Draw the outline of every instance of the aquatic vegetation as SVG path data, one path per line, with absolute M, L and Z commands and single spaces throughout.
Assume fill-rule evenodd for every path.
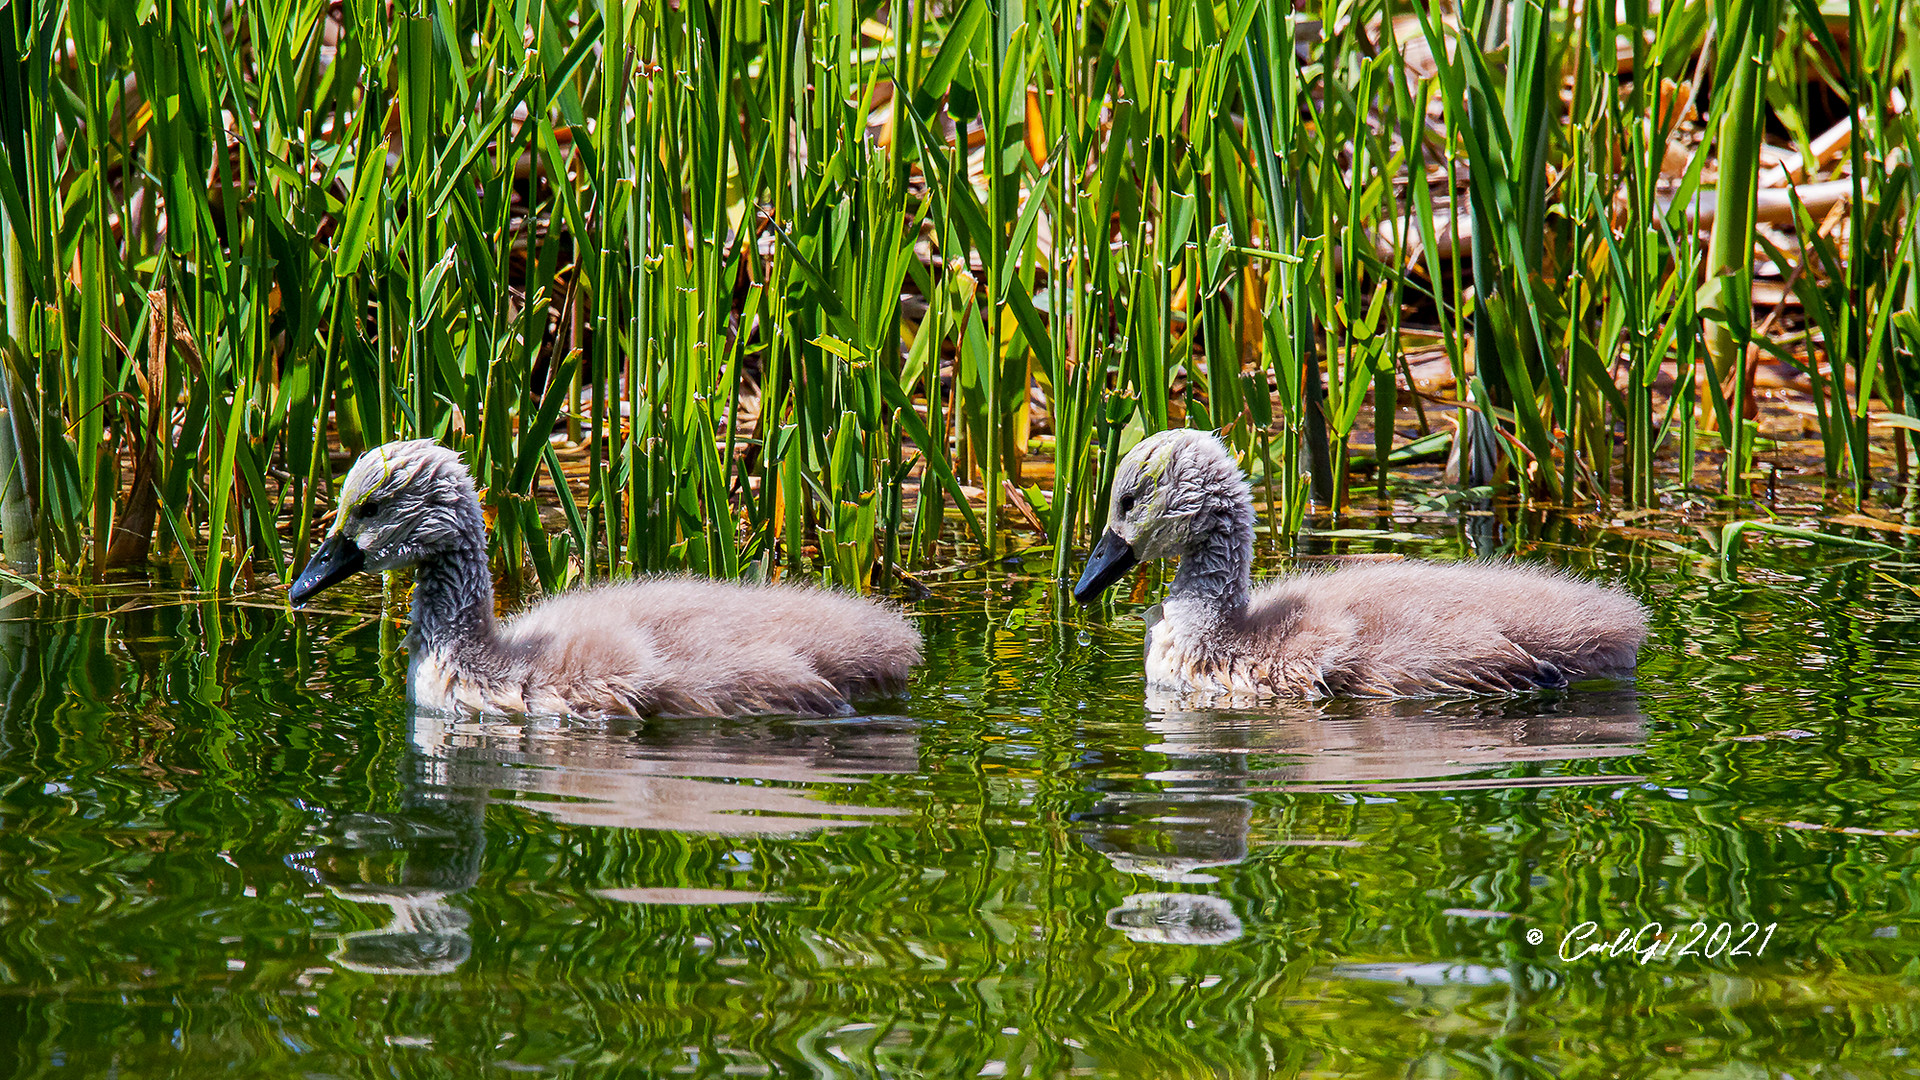
M 1219 429 L 1255 471 L 1277 535 L 1293 535 L 1309 507 L 1340 510 L 1364 465 L 1383 484 L 1412 457 L 1451 452 L 1451 479 L 1548 503 L 1651 505 L 1660 481 L 1688 488 L 1707 449 L 1722 492 L 1745 495 L 1769 442 L 1816 432 L 1818 467 L 1861 497 L 1877 477 L 1905 480 L 1916 408 L 1915 125 L 1910 6 L 1760 1 L 1586 6 L 1470 0 L 1455 7 L 1216 2 L 672 3 L 393 6 L 364 0 L 10 5 L 0 35 L 0 263 L 4 263 L 0 519 L 9 561 L 101 569 L 164 554 L 212 589 L 302 565 L 344 457 L 397 437 L 431 437 L 465 453 L 483 490 L 501 567 L 554 586 L 576 577 L 681 566 L 723 576 L 803 570 L 856 586 L 934 564 L 941 544 L 1051 543 L 1056 574 L 1099 527 L 1120 453 L 1143 433 L 1183 424 Z M 1790 425 L 1762 430 L 1759 384 L 1788 385 Z

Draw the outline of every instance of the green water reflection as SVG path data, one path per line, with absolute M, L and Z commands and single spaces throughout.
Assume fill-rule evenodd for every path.
M 1852 1076 L 1910 1074 L 1920 1022 L 1920 891 L 1913 880 L 1920 764 L 1920 580 L 1897 562 L 1835 564 L 1804 548 L 1755 553 L 1743 584 L 1711 581 L 1694 564 L 1620 542 L 1581 563 L 1632 584 L 1657 611 L 1640 682 L 1533 700 L 1324 706 L 1255 714 L 1143 709 L 1138 604 L 1085 616 L 1040 578 L 1000 572 L 947 582 L 916 607 L 931 647 L 911 695 L 858 719 L 542 724 L 452 722 L 409 714 L 399 687 L 398 629 L 372 593 L 342 600 L 360 616 L 182 602 L 149 589 L 12 602 L 0 617 L 0 1063 L 17 1076 L 921 1075 Z M 1561 936 L 1587 920 L 1607 935 L 1649 924 L 1778 924 L 1761 956 L 1559 958 Z

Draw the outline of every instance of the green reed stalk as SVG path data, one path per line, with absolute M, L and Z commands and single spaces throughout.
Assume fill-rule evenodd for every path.
M 1728 492 L 1739 490 L 1740 479 L 1748 472 L 1751 442 L 1742 410 L 1748 395 L 1745 355 L 1752 337 L 1751 310 L 1756 192 L 1763 122 L 1764 78 L 1777 29 L 1774 0 L 1729 0 L 1715 5 L 1718 82 L 1728 87 L 1723 110 L 1717 118 L 1716 143 L 1719 176 L 1701 305 L 1709 320 L 1705 329 L 1706 352 L 1716 411 L 1728 452 L 1723 477 Z
M 1906 198 L 1901 170 L 1910 175 L 1917 163 L 1910 157 L 1891 179 L 1878 163 L 1893 161 L 1893 145 L 1884 118 L 1900 25 L 1898 5 L 1867 6 L 1856 1 L 1848 5 L 1847 101 L 1855 129 L 1848 151 L 1852 184 L 1847 269 L 1850 292 L 1857 302 L 1845 306 L 1850 320 L 1846 359 L 1854 374 L 1856 387 L 1848 451 L 1855 503 L 1864 501 L 1870 489 L 1869 412 L 1876 375 L 1890 388 L 1899 384 L 1890 322 L 1901 287 L 1899 277 L 1913 274 L 1913 266 L 1900 267 L 1895 221 L 1905 218 L 1911 231 L 1916 206 Z M 1834 46 L 1830 36 L 1816 33 L 1816 39 L 1830 51 Z
M 37 523 L 27 483 L 29 473 L 22 458 L 18 419 L 21 399 L 14 389 L 20 373 L 25 367 L 22 343 L 29 340 L 27 287 L 24 251 L 15 230 L 11 213 L 0 208 L 0 273 L 3 277 L 7 311 L 6 338 L 0 345 L 0 539 L 7 563 L 19 572 L 32 573 L 38 569 Z
M 1306 285 L 1314 268 L 1296 257 L 1301 248 L 1303 204 L 1298 184 L 1306 163 L 1298 120 L 1302 87 L 1293 54 L 1294 33 L 1292 15 L 1263 3 L 1250 22 L 1241 55 L 1242 99 L 1246 106 L 1251 172 L 1261 202 L 1263 231 L 1258 239 L 1272 255 L 1266 268 L 1262 356 L 1276 376 L 1285 424 L 1281 457 L 1291 466 L 1283 470 L 1277 532 L 1287 538 L 1297 533 L 1305 511 L 1307 491 L 1301 469 L 1308 391 L 1318 382 L 1311 303 Z M 1269 477 L 1275 472 L 1271 456 L 1262 451 Z
M 1605 497 L 1615 423 L 1625 428 L 1624 498 L 1650 504 L 1657 460 L 1677 440 L 1683 484 L 1690 477 L 1699 262 L 1688 219 L 1704 154 L 1669 197 L 1658 191 L 1671 118 L 1655 88 L 1692 70 L 1710 8 L 1561 9 L 1543 0 L 1469 4 L 1460 36 L 1416 5 L 1439 74 L 1411 84 L 1383 4 L 1319 5 L 1324 38 L 1298 57 L 1293 11 L 1272 1 L 902 3 L 879 34 L 851 0 L 482 8 L 286 0 L 162 5 L 145 20 L 79 0 L 62 8 L 10 7 L 0 208 L 15 225 L 5 298 L 24 504 L 48 562 L 93 567 L 127 503 L 113 431 L 164 431 L 150 465 L 163 537 L 209 588 L 303 562 L 334 454 L 402 435 L 436 437 L 466 452 L 496 522 L 496 550 L 509 574 L 529 561 L 546 589 L 607 569 L 819 573 L 854 588 L 935 558 L 951 504 L 961 535 L 997 554 L 1017 542 L 1006 493 L 1022 481 L 1029 424 L 1052 429 L 1052 487 L 1027 488 L 1060 575 L 1103 516 L 1119 454 L 1143 433 L 1178 422 L 1219 428 L 1264 478 L 1279 540 L 1295 531 L 1310 502 L 1342 503 L 1346 441 L 1370 391 L 1382 481 L 1393 447 L 1402 297 L 1427 288 L 1470 420 L 1468 427 L 1466 480 L 1490 482 L 1501 446 L 1539 494 Z M 1898 10 L 1854 7 L 1843 53 L 1811 0 L 1794 0 L 1805 32 L 1767 68 L 1764 11 L 1729 0 L 1712 14 L 1726 44 L 1710 117 L 1723 151 L 1715 288 L 1739 239 L 1740 166 L 1768 112 L 1804 130 L 1804 97 L 1802 68 L 1820 63 L 1858 116 L 1847 243 L 1823 243 L 1803 214 L 1799 291 L 1837 375 L 1815 373 L 1829 468 L 1864 486 L 1873 391 L 1910 398 L 1903 301 L 1913 290 L 1909 120 L 1882 114 L 1901 38 Z M 1450 189 L 1440 204 L 1426 173 L 1466 165 L 1472 223 Z M 147 293 L 167 294 L 182 323 L 148 339 Z M 1724 416 L 1743 393 L 1738 365 L 1707 388 Z M 1748 320 L 1730 294 L 1709 301 L 1714 334 Z M 1635 45 L 1625 101 L 1614 53 L 1623 31 Z M 1668 362 L 1681 380 L 1663 406 L 1653 387 Z M 1424 266 L 1394 266 L 1417 229 Z M 1438 92 L 1445 132 L 1427 132 L 1426 103 Z M 548 445 L 562 422 L 583 456 Z M 1572 114 L 1556 104 L 1563 73 L 1573 76 Z M 1049 403 L 1037 419 L 1026 406 L 1035 380 Z M 1733 422 L 1731 476 L 1748 444 Z

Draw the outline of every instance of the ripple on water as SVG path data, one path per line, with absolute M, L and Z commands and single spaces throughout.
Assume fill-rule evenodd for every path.
M 411 713 L 378 591 L 341 593 L 336 614 L 288 614 L 157 594 L 146 606 L 65 596 L 15 603 L 0 635 L 0 975 L 8 992 L 3 1052 L 42 1060 L 51 1046 L 77 1075 L 324 1074 L 444 1059 L 554 1072 L 614 1060 L 636 1074 L 1260 1075 L 1632 1071 L 1658 1046 L 1673 1070 L 1878 1071 L 1912 1041 L 1920 931 L 1907 880 L 1920 793 L 1920 636 L 1913 575 L 1896 565 L 1818 565 L 1794 548 L 1755 546 L 1741 581 L 1709 580 L 1669 551 L 1552 549 L 1630 578 L 1655 609 L 1654 637 L 1637 683 L 1526 698 L 1201 709 L 1147 700 L 1140 673 L 1143 601 L 1083 612 L 1041 579 L 984 569 L 917 602 L 929 655 L 909 694 L 854 718 L 579 722 L 456 719 Z M 1583 919 L 1603 932 L 1778 924 L 1763 952 L 1641 960 L 1629 953 L 1560 960 L 1559 940 Z M 1396 547 L 1457 555 L 1445 514 L 1409 521 L 1435 538 Z

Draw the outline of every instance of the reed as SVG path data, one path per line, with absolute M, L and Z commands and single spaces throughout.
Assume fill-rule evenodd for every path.
M 147 8 L 41 1 L 12 5 L 0 55 L 6 417 L 0 509 L 10 563 L 95 573 L 160 554 L 210 589 L 243 588 L 302 562 L 344 457 L 390 437 L 432 436 L 465 452 L 483 489 L 503 570 L 543 584 L 680 566 L 720 575 L 818 574 L 854 587 L 1039 542 L 1062 574 L 1102 516 L 1118 456 L 1144 433 L 1183 422 L 1221 429 L 1260 479 L 1278 540 L 1347 500 L 1349 445 L 1372 407 L 1372 469 L 1388 484 L 1397 432 L 1452 418 L 1458 482 L 1566 505 L 1654 504 L 1663 485 L 1692 486 L 1696 448 L 1718 449 L 1722 489 L 1741 495 L 1758 431 L 1744 415 L 1755 358 L 1780 357 L 1810 377 L 1827 472 L 1855 502 L 1872 494 L 1871 425 L 1900 433 L 1897 480 L 1916 419 L 1915 120 L 1910 9 L 1746 0 L 1612 7 L 1533 0 L 1292 5 L 1270 0 L 972 0 L 880 6 L 821 0 L 384 5 L 367 0 L 167 0 Z M 1418 392 L 1403 330 L 1424 326 L 1452 371 L 1452 391 Z M 1788 303 L 1756 308 L 1754 280 L 1785 278 Z M 1838 111 L 1848 137 L 1822 144 L 1811 117 Z M 1789 131 L 1798 160 L 1767 146 Z M 1838 202 L 1807 196 L 1844 179 Z

